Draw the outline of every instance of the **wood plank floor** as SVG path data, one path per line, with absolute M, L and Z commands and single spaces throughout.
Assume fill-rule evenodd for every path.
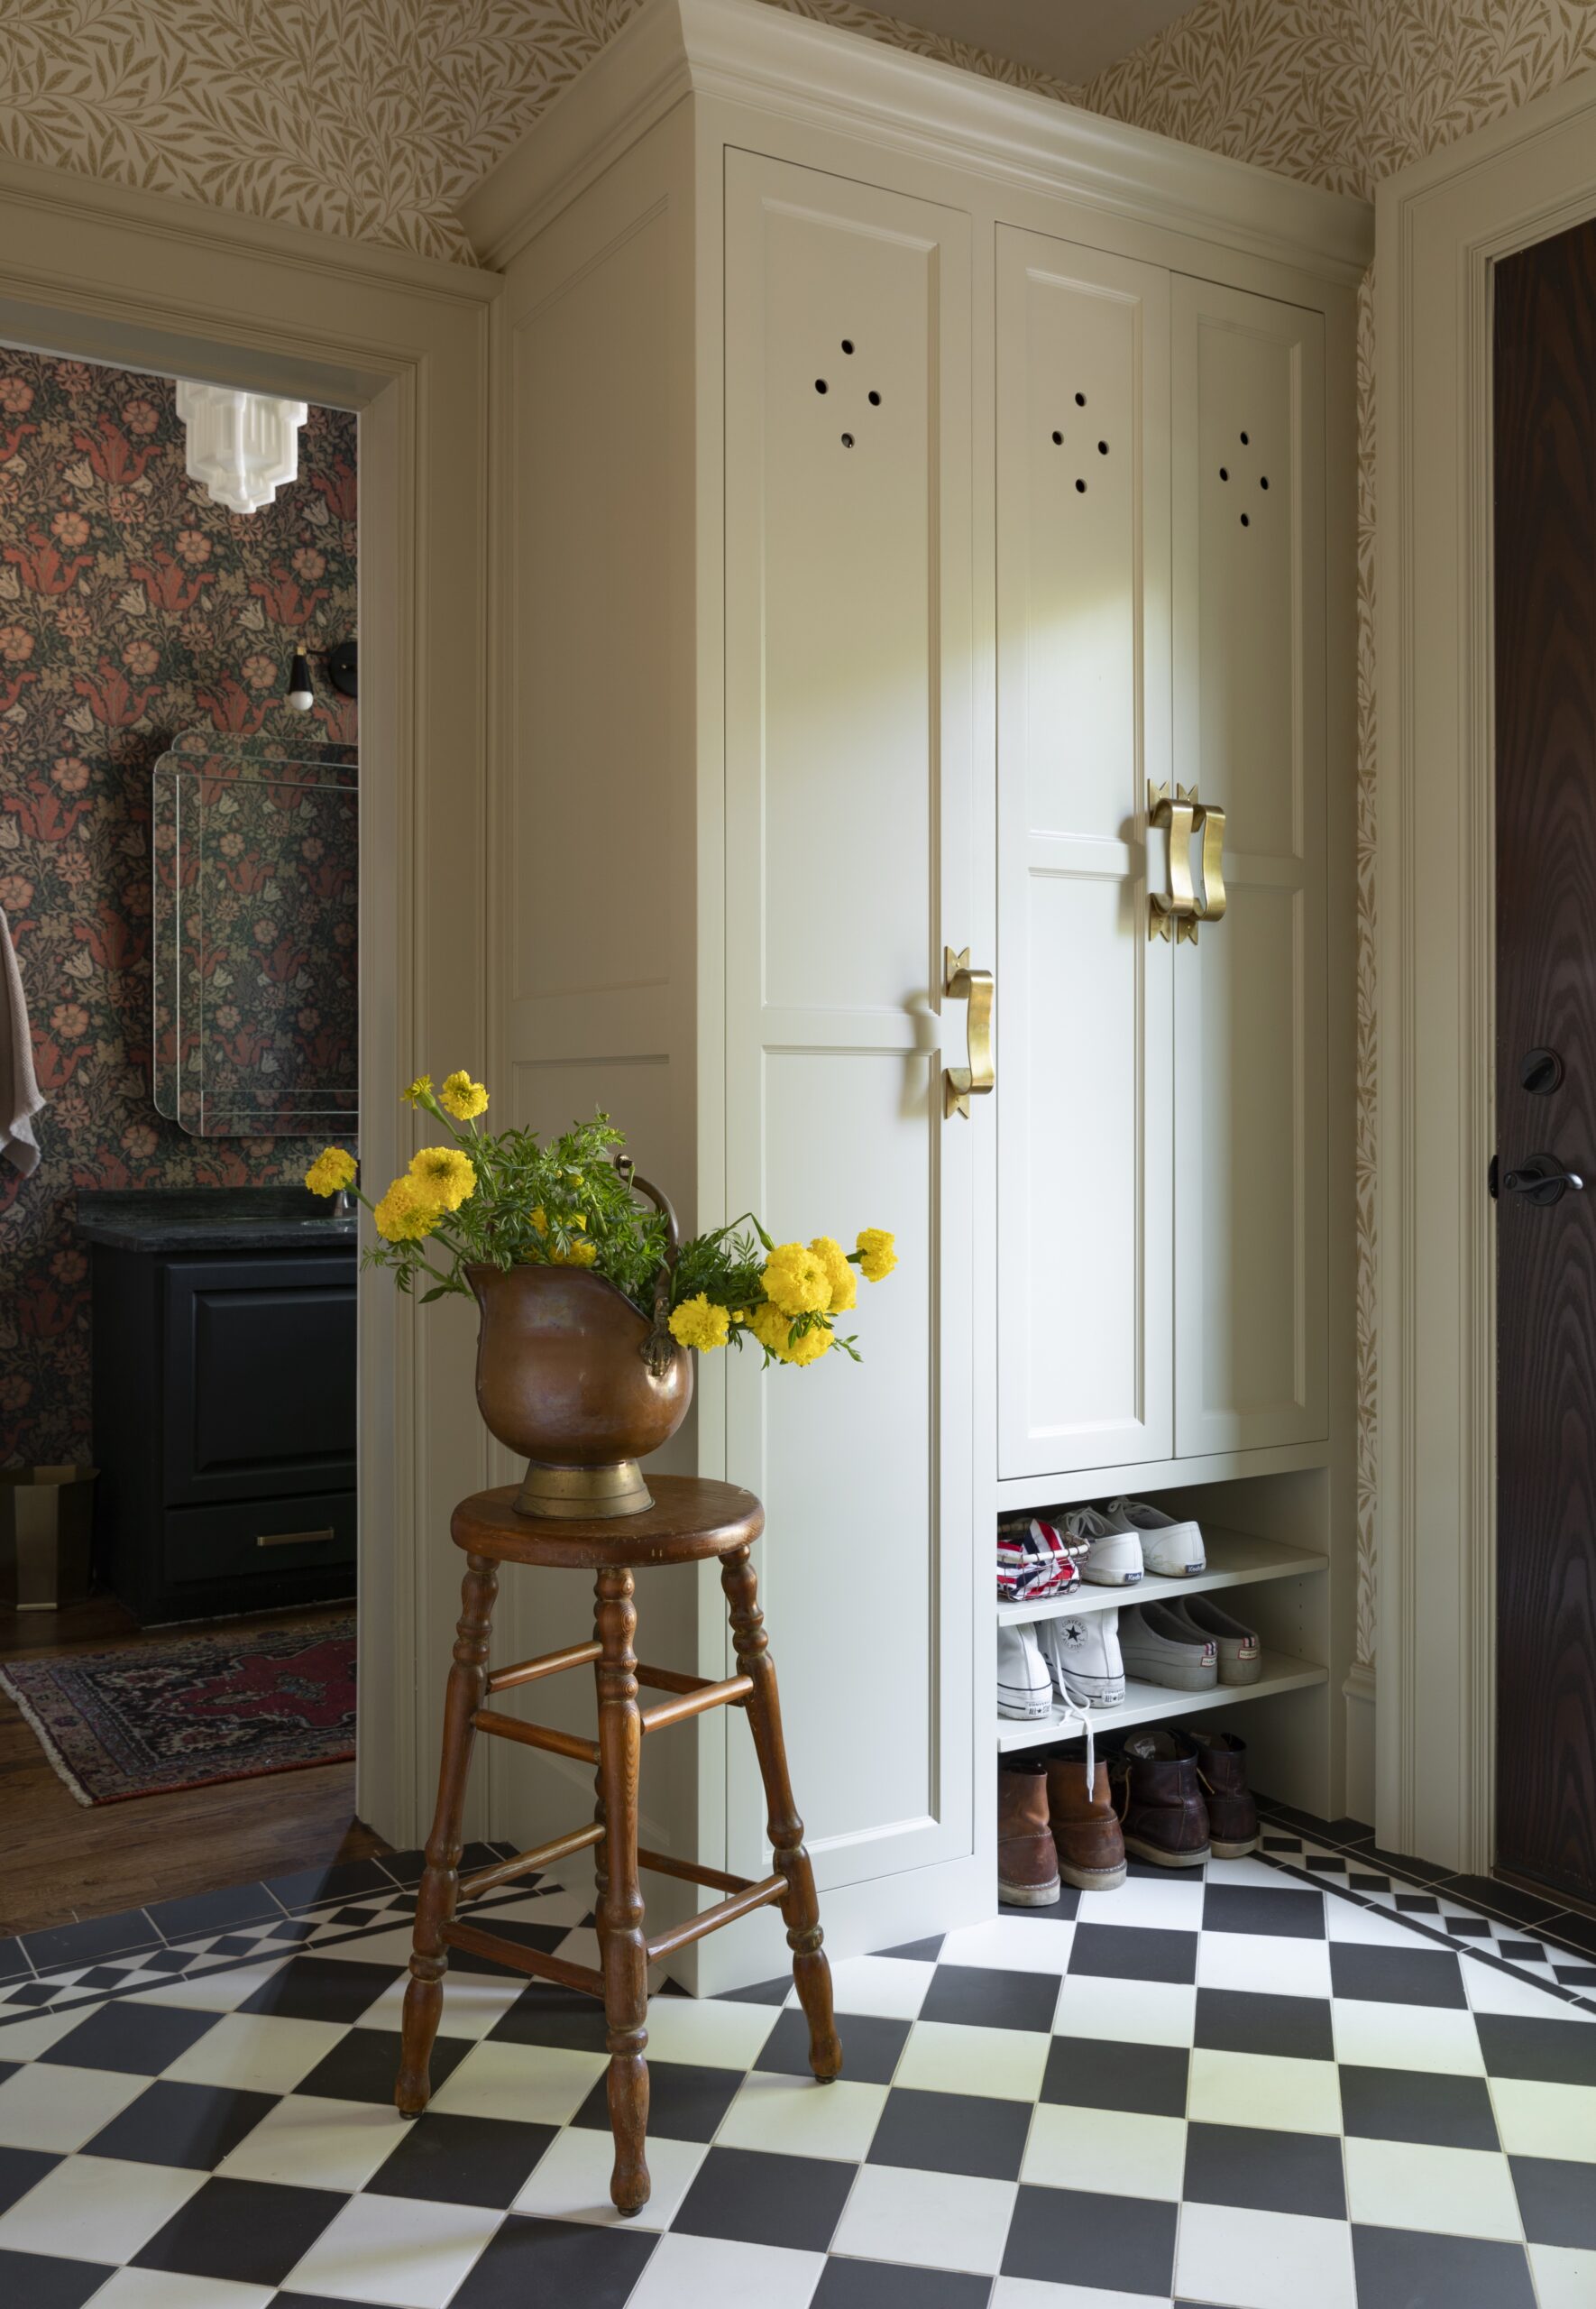
M 6 1865 L 0 1876 L 0 1935 L 8 1935 L 271 1876 L 338 1859 L 358 1859 L 389 1847 L 354 1816 L 354 1764 L 334 1764 L 95 1808 L 81 1807 L 62 1783 L 14 1704 L 0 1696 L 0 1817 L 5 1823 Z M 203 1631 L 197 1628 L 141 1631 L 123 1606 L 105 1597 L 56 1613 L 0 1614 L 0 1660 L 131 1644 L 161 1645 Z M 206 1624 L 206 1633 L 259 1633 L 327 1615 L 318 1611 L 252 1615 L 246 1621 Z

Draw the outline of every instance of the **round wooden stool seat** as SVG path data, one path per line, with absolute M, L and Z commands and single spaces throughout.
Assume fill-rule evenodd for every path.
M 751 1544 L 763 1530 L 763 1508 L 755 1495 L 741 1487 L 711 1479 L 650 1475 L 654 1505 L 644 1513 L 621 1518 L 542 1519 L 515 1511 L 518 1486 L 511 1485 L 473 1495 L 457 1505 L 451 1521 L 451 1538 L 467 1554 L 527 1565 L 594 1569 L 631 1568 L 704 1560 Z

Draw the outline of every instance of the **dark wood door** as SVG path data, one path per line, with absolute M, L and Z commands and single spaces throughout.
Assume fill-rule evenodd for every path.
M 1556 1894 L 1596 1902 L 1596 222 L 1546 241 L 1498 265 L 1495 279 L 1495 387 L 1498 1282 L 1497 1868 Z M 1583 1189 L 1555 1183 L 1564 1171 L 1580 1175 Z

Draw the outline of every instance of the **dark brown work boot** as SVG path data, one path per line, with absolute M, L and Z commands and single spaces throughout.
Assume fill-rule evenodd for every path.
M 1014 1906 L 1039 1907 L 1054 1905 L 1061 1894 L 1054 1841 L 1048 1824 L 1048 1766 L 1041 1759 L 1020 1758 L 1007 1763 L 999 1762 L 998 1777 L 997 1869 L 999 1903 Z
M 1106 1763 L 1098 1758 L 1089 1784 L 1084 1760 L 1054 1756 L 1048 1763 L 1047 1782 L 1050 1820 L 1061 1879 L 1065 1883 L 1087 1890 L 1109 1890 L 1122 1885 L 1127 1874 L 1124 1837 L 1111 1802 Z
M 1197 1767 L 1210 1823 L 1212 1854 L 1215 1858 L 1229 1859 L 1243 1857 L 1259 1847 L 1260 1833 L 1256 1806 L 1247 1783 L 1246 1743 L 1234 1734 L 1200 1732 L 1190 1735 L 1196 1746 Z
M 1122 1822 L 1125 1851 L 1157 1865 L 1176 1868 L 1201 1865 L 1211 1856 L 1209 1821 L 1197 1773 L 1197 1752 L 1190 1739 L 1179 1731 L 1148 1729 L 1129 1734 L 1120 1754 L 1113 1760 L 1112 1778 L 1116 1812 Z

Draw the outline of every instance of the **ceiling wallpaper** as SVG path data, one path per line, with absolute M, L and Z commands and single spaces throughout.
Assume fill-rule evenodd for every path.
M 1549 89 L 1573 72 L 1596 64 L 1596 6 L 1591 0 L 1199 0 L 1198 5 L 1093 82 L 1083 98 L 1092 108 L 1181 140 L 1365 198 L 1393 171 Z M 1359 647 L 1357 1199 L 1358 1501 L 1357 1658 L 1374 1662 L 1378 1621 L 1375 1545 L 1378 1348 L 1375 1186 L 1379 1156 L 1376 1089 L 1379 1042 L 1375 900 L 1374 413 L 1375 337 L 1371 276 L 1364 279 L 1359 300 Z
M 0 75 L 0 150 L 23 161 L 69 168 L 107 180 L 461 262 L 473 261 L 454 210 L 465 193 L 510 151 L 547 102 L 621 27 L 639 0 L 5 0 Z M 1046 75 L 900 23 L 848 0 L 780 0 L 793 12 L 1057 97 L 1073 93 Z

